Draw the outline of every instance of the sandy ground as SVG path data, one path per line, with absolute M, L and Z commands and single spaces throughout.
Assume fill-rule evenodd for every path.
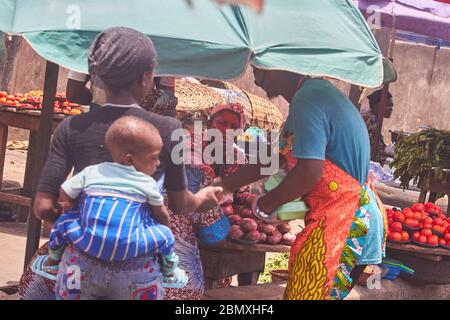
M 0 261 L 0 287 L 15 283 L 19 281 L 24 265 L 25 250 L 26 244 L 26 238 L 27 224 L 9 223 L 0 222 L 0 253 L 2 258 Z M 22 186 L 23 182 L 26 159 L 26 151 L 13 151 L 7 150 L 6 157 L 4 175 L 4 180 L 10 180 L 19 182 Z M 42 239 L 42 243 L 47 240 Z
M 20 279 L 24 265 L 26 242 L 26 235 L 27 225 L 25 224 L 9 223 L 0 223 L 0 250 L 1 254 L 0 271 L 0 287 L 17 283 Z M 41 244 L 45 243 L 47 239 L 43 238 L 41 240 Z

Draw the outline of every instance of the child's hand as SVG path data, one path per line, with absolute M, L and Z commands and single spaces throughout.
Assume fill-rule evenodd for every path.
M 67 212 L 71 210 L 75 203 L 76 202 L 72 199 L 61 189 L 60 191 L 60 195 L 58 201 L 58 203 L 61 207 L 63 212 Z
M 74 205 L 74 201 L 72 200 L 68 201 L 64 201 L 60 200 L 58 202 L 61 207 L 63 212 L 67 212 L 71 210 L 72 209 Z

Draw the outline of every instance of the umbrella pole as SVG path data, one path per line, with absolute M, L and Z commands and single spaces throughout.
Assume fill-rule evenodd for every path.
M 375 134 L 375 138 L 371 147 L 372 153 L 372 160 L 377 161 L 379 156 L 378 151 L 378 144 L 380 140 L 383 126 L 384 117 L 389 89 L 390 83 L 383 84 L 381 99 L 379 104 L 376 130 Z M 390 60 L 393 61 L 394 52 L 396 35 L 396 30 L 393 28 L 391 35 L 391 37 L 387 55 Z
M 28 223 L 27 238 L 25 258 L 25 269 L 33 255 L 39 247 L 39 243 L 41 231 L 41 221 L 33 214 L 33 208 L 37 184 L 38 184 L 41 172 L 45 164 L 50 146 L 52 128 L 53 112 L 57 87 L 59 67 L 57 64 L 47 61 L 46 65 L 46 69 L 44 87 L 43 105 L 40 120 L 39 135 L 38 133 L 35 157 L 32 161 L 34 162 L 34 169 L 32 175 L 32 189 L 33 199 L 30 211 Z

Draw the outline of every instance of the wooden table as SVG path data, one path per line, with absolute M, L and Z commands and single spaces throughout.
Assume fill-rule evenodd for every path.
M 290 252 L 291 247 L 283 245 L 266 245 L 262 244 L 246 245 L 232 242 L 227 239 L 215 245 L 209 246 L 200 246 L 203 268 L 205 279 L 205 289 L 212 289 L 218 288 L 218 280 L 238 274 L 238 281 L 239 285 L 252 285 L 257 283 L 259 274 L 264 271 L 266 256 L 266 252 Z
M 19 218 L 20 222 L 26 222 L 29 215 L 29 209 L 31 206 L 31 202 L 34 170 L 34 166 L 37 155 L 37 150 L 36 146 L 40 123 L 40 115 L 21 112 L 11 112 L 4 108 L 0 107 L 0 187 L 3 179 L 6 152 L 6 148 L 8 137 L 8 127 L 18 128 L 30 131 L 29 146 L 27 154 L 25 173 L 22 190 L 20 195 L 15 195 L 0 191 L 0 200 L 9 203 L 16 204 L 25 208 L 25 210 L 20 210 Z M 54 118 L 52 125 L 52 133 L 62 120 L 61 118 Z
M 424 203 L 427 197 L 427 193 L 430 193 L 427 201 L 435 203 L 437 194 L 445 194 L 449 198 L 447 206 L 447 216 L 450 216 L 450 169 L 444 169 L 444 179 L 441 181 L 436 180 L 432 171 L 431 171 L 426 180 L 421 190 L 418 202 Z
M 386 245 L 388 249 L 397 251 L 401 251 L 410 254 L 414 256 L 433 261 L 438 262 L 442 261 L 446 257 L 450 257 L 450 251 L 442 248 L 428 248 L 422 247 L 412 244 L 399 244 L 388 242 Z

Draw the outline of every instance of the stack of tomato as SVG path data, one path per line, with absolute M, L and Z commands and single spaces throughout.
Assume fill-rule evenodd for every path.
M 22 94 L 11 95 L 4 91 L 0 91 L 0 105 L 2 105 L 12 107 L 18 107 L 21 103 L 25 101 L 25 96 Z
M 401 211 L 395 208 L 386 210 L 388 218 L 389 231 L 388 232 L 388 238 L 390 241 L 404 243 L 411 240 L 415 243 L 432 247 L 436 247 L 440 245 L 445 248 L 450 248 L 450 219 L 445 216 L 440 208 L 432 203 L 415 203 L 414 205 Z
M 7 107 L 12 107 L 20 109 L 34 109 L 38 110 L 42 108 L 43 92 L 41 91 L 31 91 L 25 94 L 18 93 L 14 95 L 10 95 L 4 91 L 0 91 L 0 105 Z M 81 113 L 79 104 L 69 103 L 63 93 L 56 93 L 56 100 L 54 106 L 54 112 L 58 113 L 62 113 L 68 115 L 76 115 Z

